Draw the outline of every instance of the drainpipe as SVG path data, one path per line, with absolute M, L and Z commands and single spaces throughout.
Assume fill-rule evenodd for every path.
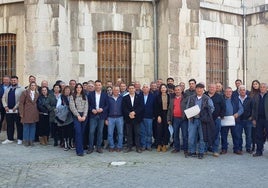
M 246 39 L 246 13 L 245 0 L 242 0 L 243 16 L 243 27 L 242 25 L 243 33 L 243 84 L 246 85 L 247 79 L 246 81 L 247 77 L 247 53 L 246 44 L 247 46 Z
M 157 80 L 158 78 L 158 32 L 157 15 L 157 1 L 159 0 L 152 0 L 153 8 L 153 29 L 154 45 L 154 80 Z

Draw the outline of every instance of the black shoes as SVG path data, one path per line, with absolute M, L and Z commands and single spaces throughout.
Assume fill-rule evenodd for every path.
M 191 157 L 197 157 L 197 154 L 195 153 L 188 153 L 188 155 L 186 156 Z
M 85 153 L 89 154 L 93 153 L 93 149 L 87 149 L 89 150 Z
M 133 151 L 131 148 L 126 148 L 128 149 L 124 150 L 124 153 L 127 153 Z
M 203 159 L 204 155 L 205 154 L 202 153 L 198 154 L 198 159 Z
M 253 154 L 253 157 L 258 157 L 262 156 L 262 153 L 257 153 L 257 152 Z
M 138 153 L 142 153 L 142 150 L 140 148 L 136 148 L 136 152 Z

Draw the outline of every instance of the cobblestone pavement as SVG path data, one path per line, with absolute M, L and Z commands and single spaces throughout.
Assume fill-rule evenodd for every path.
M 135 152 L 125 153 L 109 153 L 106 149 L 103 154 L 95 153 L 81 157 L 76 156 L 74 150 L 65 151 L 61 148 L 50 146 L 42 146 L 36 143 L 34 147 L 26 147 L 14 143 L 6 145 L 0 144 L 0 187 L 20 187 L 24 188 L 47 187 L 53 188 L 70 187 L 74 188 L 99 187 L 163 187 L 214 187 L 241 187 L 245 188 L 260 187 L 267 187 L 268 179 L 268 147 L 265 148 L 264 156 L 255 158 L 245 152 L 242 156 L 234 155 L 230 149 L 228 154 L 215 158 L 209 154 L 202 160 L 195 158 L 185 158 L 183 153 L 173 154 L 169 151 L 165 153 L 157 153 L 154 149 L 152 152 L 146 151 L 141 154 Z M 120 166 L 114 166 L 110 163 L 114 161 L 123 161 L 127 164 Z M 4 139 L 6 132 L 1 132 L 0 140 Z

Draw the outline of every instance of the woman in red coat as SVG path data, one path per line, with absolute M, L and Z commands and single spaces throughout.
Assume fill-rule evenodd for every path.
M 21 123 L 23 123 L 23 138 L 25 146 L 33 146 L 33 142 L 35 137 L 36 126 L 36 122 L 40 121 L 39 120 L 39 112 L 37 106 L 37 100 L 39 95 L 37 89 L 37 84 L 34 82 L 32 82 L 27 90 L 26 90 L 21 94 L 19 104 L 19 112 L 21 119 Z

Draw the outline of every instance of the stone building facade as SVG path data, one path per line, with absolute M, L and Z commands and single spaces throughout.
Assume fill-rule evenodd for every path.
M 104 70 L 104 77 L 113 81 L 120 77 L 120 73 L 113 73 L 120 70 L 128 63 L 130 78 L 126 81 L 137 80 L 142 83 L 161 78 L 173 77 L 176 83 L 194 78 L 198 81 L 208 82 L 221 81 L 227 85 L 234 86 L 235 79 L 240 78 L 249 86 L 252 79 L 258 79 L 263 82 L 268 82 L 268 70 L 265 66 L 268 58 L 268 43 L 264 41 L 268 38 L 268 2 L 264 0 L 245 1 L 241 0 L 108 0 L 0 0 L 0 35 L 16 34 L 15 72 L 20 78 L 22 84 L 27 84 L 29 75 L 36 75 L 38 81 L 45 79 L 51 83 L 59 79 L 66 81 L 72 78 L 80 82 L 100 78 L 100 73 Z M 224 58 L 222 54 L 208 58 L 208 41 L 224 42 L 218 44 L 226 44 Z M 213 59 L 219 58 L 224 64 L 221 69 L 215 68 Z M 124 38 L 114 38 L 114 36 L 130 36 L 130 43 L 126 44 Z M 213 78 L 213 74 L 220 74 L 225 74 L 221 79 Z M 106 43 L 102 45 L 101 41 L 106 41 L 107 35 L 111 43 Z M 121 52 L 126 54 L 126 58 L 119 56 Z M 121 69 L 115 70 L 117 66 Z M 104 47 L 108 44 L 109 48 Z

